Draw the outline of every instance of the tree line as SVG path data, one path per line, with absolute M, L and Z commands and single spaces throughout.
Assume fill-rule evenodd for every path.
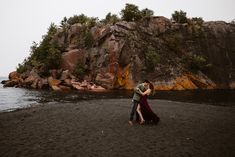
M 39 43 L 33 42 L 33 43 L 30 49 L 30 56 L 23 61 L 23 63 L 19 64 L 18 63 L 17 72 L 22 73 L 26 71 L 30 70 L 34 67 L 39 68 L 39 73 L 43 76 L 47 76 L 49 73 L 49 69 L 55 69 L 59 67 L 61 58 L 61 53 L 63 52 L 63 48 L 58 46 L 56 42 L 52 42 L 53 37 L 55 34 L 58 28 L 53 22 L 48 29 L 47 34 L 42 37 L 42 41 Z M 136 22 L 142 19 L 149 18 L 154 16 L 154 11 L 147 8 L 140 10 L 138 6 L 131 4 L 127 3 L 124 8 L 120 11 L 120 17 L 116 14 L 112 14 L 110 11 L 105 17 L 105 18 L 100 20 L 96 17 L 89 17 L 83 14 L 73 16 L 68 18 L 64 17 L 60 23 L 60 27 L 64 29 L 74 24 L 79 23 L 87 27 L 86 28 L 84 42 L 85 40 L 88 46 L 92 42 L 89 33 L 89 29 L 99 24 L 114 24 L 119 21 L 125 21 L 129 22 L 133 21 Z M 171 21 L 179 23 L 188 23 L 192 25 L 199 25 L 201 26 L 203 22 L 203 18 L 197 18 L 197 17 L 189 19 L 185 11 L 179 10 L 181 11 L 176 11 L 172 14 Z

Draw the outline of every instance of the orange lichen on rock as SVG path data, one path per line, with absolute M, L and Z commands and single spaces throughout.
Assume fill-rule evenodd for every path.
M 60 80 L 54 79 L 51 77 L 48 78 L 48 82 L 51 88 L 53 86 L 57 86 L 62 82 Z
M 128 65 L 124 68 L 119 67 L 118 70 L 117 75 L 117 79 L 115 85 L 116 87 L 120 87 L 124 89 L 129 89 L 127 90 L 133 89 L 134 85 L 134 81 L 131 78 L 130 69 L 130 65 Z
M 189 77 L 191 81 L 192 79 L 192 81 L 198 88 L 205 89 L 216 89 L 216 84 L 211 80 L 203 74 L 201 73 L 197 74 L 199 75 L 187 74 L 188 79 Z
M 178 90 L 193 89 L 197 89 L 196 85 L 186 76 L 184 75 L 177 77 L 174 79 L 167 81 L 159 81 L 154 83 L 154 86 L 155 90 Z
M 203 89 L 214 89 L 216 88 L 216 84 L 208 78 L 201 74 L 193 74 L 189 73 L 191 74 L 186 74 L 176 77 L 176 78 L 169 81 L 161 81 L 155 82 L 154 87 L 155 85 L 155 90 L 186 90 Z
M 182 90 L 187 89 L 191 90 L 193 89 L 197 89 L 197 86 L 190 80 L 191 79 L 186 76 L 186 75 L 182 75 L 182 76 L 176 78 L 176 84 L 174 88 L 172 89 L 178 90 Z

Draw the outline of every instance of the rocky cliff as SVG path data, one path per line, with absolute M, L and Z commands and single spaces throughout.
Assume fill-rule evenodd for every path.
M 61 65 L 56 69 L 51 69 L 49 75 L 45 77 L 38 74 L 38 68 L 34 67 L 29 71 L 22 73 L 24 74 L 11 73 L 9 77 L 10 81 L 4 82 L 6 86 L 19 86 L 37 88 L 50 87 L 55 90 L 60 90 L 73 88 L 80 89 L 89 88 L 95 86 L 93 89 L 132 89 L 136 84 L 144 79 L 150 80 L 154 85 L 156 90 L 174 90 L 197 89 L 235 89 L 235 24 L 227 23 L 221 21 L 213 22 L 205 22 L 201 25 L 190 23 L 181 24 L 175 23 L 164 17 L 152 17 L 136 22 L 130 22 L 120 21 L 115 24 L 97 25 L 90 28 L 87 32 L 87 27 L 79 23 L 63 28 L 58 28 L 51 41 L 64 48 L 61 51 Z M 80 76 L 73 75 L 76 69 L 80 70 Z

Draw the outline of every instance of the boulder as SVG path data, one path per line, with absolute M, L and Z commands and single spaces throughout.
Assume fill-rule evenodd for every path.
M 50 76 L 49 78 L 48 76 L 48 83 L 50 87 L 54 86 L 58 86 L 61 82 L 60 80 L 54 79 L 54 78 Z
M 33 89 L 37 89 L 38 87 L 38 83 L 40 79 L 35 79 L 33 83 L 32 82 L 31 86 Z
M 33 68 L 26 76 L 24 73 L 22 77 L 26 79 L 24 81 L 22 78 L 20 79 L 19 80 L 21 86 L 32 88 L 38 88 L 38 81 L 41 79 L 37 72 L 37 69 Z
M 80 90 L 85 90 L 85 88 L 84 88 L 79 85 L 72 85 L 75 89 Z
M 101 73 L 97 74 L 95 81 L 99 84 L 105 88 L 109 89 L 113 89 L 115 81 L 115 76 L 111 73 L 106 73 L 102 74 Z
M 24 80 L 24 84 L 28 87 L 29 87 L 37 80 L 41 78 L 36 76 L 31 75 Z
M 58 86 L 61 90 L 62 91 L 66 92 L 71 90 L 71 88 L 67 86 L 61 85 Z
M 18 79 L 20 77 L 19 73 L 18 73 L 15 71 L 14 71 L 10 73 L 8 77 L 10 79 L 8 80 Z
M 58 86 L 52 85 L 51 88 L 55 91 L 62 91 Z
M 90 82 L 88 82 L 85 80 L 81 82 L 78 82 L 74 80 L 71 80 L 71 83 L 72 87 L 78 90 L 89 90 L 90 88 Z
M 87 81 L 85 80 L 79 85 L 84 88 L 88 88 L 88 84 L 89 85 Z
M 60 69 L 51 69 L 50 71 L 49 69 L 50 77 L 51 75 L 54 79 L 58 79 L 60 76 L 62 72 L 62 70 Z
M 71 83 L 71 79 L 65 79 L 64 81 L 65 85 L 69 86 L 73 85 Z
M 94 84 L 92 85 L 91 85 L 89 89 L 92 91 L 99 92 L 107 91 L 108 90 L 102 87 L 103 86 L 98 86 Z
M 61 80 L 65 80 L 69 78 L 70 77 L 70 73 L 69 70 L 66 70 L 62 71 L 62 73 L 60 79 Z
M 0 82 L 2 83 L 0 84 L 4 84 L 9 80 L 4 80 Z
M 5 82 L 4 87 L 14 87 L 18 85 L 18 80 L 16 79 L 12 79 L 14 80 L 9 80 Z
M 98 91 L 102 92 L 100 91 L 106 91 L 106 89 L 101 86 L 99 86 L 93 83 L 94 82 L 89 82 L 85 80 L 82 82 L 77 82 L 73 80 L 71 82 L 73 88 L 74 88 L 78 90 L 87 90 L 100 92 Z
M 61 68 L 64 70 L 68 70 L 72 72 L 73 72 L 74 69 L 77 63 L 79 62 L 83 63 L 84 61 L 84 53 L 86 53 L 82 50 L 76 49 L 74 49 L 68 52 L 64 52 L 62 55 L 61 64 Z
M 78 90 L 85 90 L 85 88 L 83 87 L 81 87 L 81 83 L 79 82 L 77 82 L 71 81 L 72 87 Z
M 18 83 L 19 86 L 22 87 L 24 86 L 24 79 L 20 77 L 20 78 L 17 79 Z
M 48 86 L 48 79 L 44 78 L 41 78 L 38 82 L 38 88 L 41 89 L 49 87 Z

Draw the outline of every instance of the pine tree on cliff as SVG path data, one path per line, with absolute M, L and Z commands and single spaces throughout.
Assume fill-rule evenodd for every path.
M 150 17 L 154 15 L 154 12 L 153 11 L 148 9 L 149 8 L 146 8 L 140 11 L 138 7 L 139 6 L 137 6 L 133 4 L 128 4 L 128 2 L 123 10 L 122 8 L 120 15 L 121 13 L 121 19 L 125 21 L 137 21 L 143 18 Z

